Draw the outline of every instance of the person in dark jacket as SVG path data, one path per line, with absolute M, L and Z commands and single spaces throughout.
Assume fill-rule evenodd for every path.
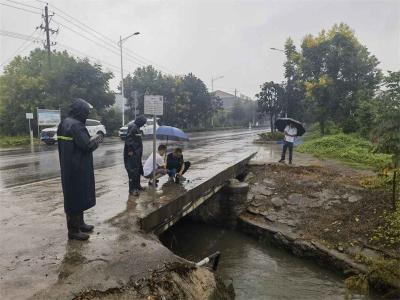
M 137 117 L 135 121 L 129 124 L 125 141 L 124 152 L 124 161 L 125 167 L 127 171 L 129 179 L 129 193 L 138 196 L 140 191 L 144 189 L 140 186 L 140 177 L 143 173 L 142 156 L 143 152 L 142 135 L 140 129 L 147 121 L 146 117 L 142 115 L 142 116 Z
M 192 164 L 188 161 L 184 161 L 182 150 L 182 149 L 178 147 L 173 150 L 173 152 L 168 154 L 167 157 L 166 162 L 166 166 L 169 177 L 169 181 L 171 181 L 171 182 L 175 180 L 175 184 L 176 183 L 182 182 L 186 180 L 183 176 Z
M 68 117 L 63 120 L 58 126 L 57 135 L 62 186 L 64 197 L 64 208 L 67 220 L 68 235 L 69 239 L 86 240 L 90 237 L 87 233 L 93 231 L 94 226 L 88 225 L 84 222 L 84 211 L 96 205 L 95 186 L 92 152 L 98 147 L 101 137 L 97 136 L 91 139 L 85 124 L 91 105 L 82 99 L 78 98 L 73 101 Z

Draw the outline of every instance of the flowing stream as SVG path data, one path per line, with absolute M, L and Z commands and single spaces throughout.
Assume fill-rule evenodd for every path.
M 346 288 L 342 277 L 335 273 L 323 268 L 308 260 L 297 258 L 286 251 L 256 240 L 237 231 L 223 229 L 209 225 L 187 222 L 180 222 L 161 236 L 161 241 L 177 255 L 196 262 L 217 251 L 222 252 L 217 272 L 225 279 L 232 279 L 237 299 L 272 299 L 276 300 L 285 299 L 307 300 L 328 299 L 346 299 Z M 354 295 L 347 299 L 366 299 L 364 296 Z M 368 299 L 375 299 L 370 296 Z

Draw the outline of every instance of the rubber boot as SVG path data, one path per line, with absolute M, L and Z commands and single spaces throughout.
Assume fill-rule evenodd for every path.
M 80 215 L 68 215 L 67 213 L 67 222 L 68 234 L 68 238 L 72 240 L 77 240 L 84 241 L 89 239 L 89 235 L 80 231 Z
M 90 232 L 92 232 L 94 228 L 94 226 L 93 225 L 89 225 L 84 222 L 84 214 L 83 212 L 79 215 L 80 217 L 80 231 L 85 233 Z

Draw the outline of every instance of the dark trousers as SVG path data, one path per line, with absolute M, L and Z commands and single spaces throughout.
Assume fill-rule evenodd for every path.
M 293 144 L 295 143 L 291 142 L 284 141 L 284 143 L 282 151 L 281 160 L 284 161 L 285 159 L 287 149 L 289 148 L 289 163 L 293 162 L 292 161 L 293 148 Z
M 140 180 L 140 176 L 141 176 L 139 172 L 137 171 L 131 170 L 127 170 L 129 179 L 129 191 L 139 190 L 141 189 Z
M 180 166 L 179 170 L 175 169 L 168 169 L 167 171 L 169 176 L 172 177 L 173 177 L 180 171 L 181 167 Z M 189 161 L 185 161 L 184 164 L 184 169 L 182 175 L 186 173 L 186 171 L 190 168 L 191 164 Z

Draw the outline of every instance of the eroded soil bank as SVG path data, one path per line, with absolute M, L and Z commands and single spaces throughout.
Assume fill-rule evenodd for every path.
M 258 237 L 263 237 L 272 242 L 288 249 L 297 256 L 308 257 L 327 266 L 328 265 L 348 274 L 364 274 L 348 281 L 348 283 L 360 283 L 363 279 L 367 279 L 371 285 L 386 292 L 390 290 L 392 298 L 400 297 L 399 291 L 400 283 L 400 255 L 398 249 L 389 249 L 371 242 L 374 231 L 380 224 L 383 211 L 390 208 L 389 196 L 379 191 L 364 189 L 361 183 L 365 178 L 365 173 L 360 173 L 350 169 L 326 166 L 291 166 L 275 163 L 250 165 L 250 171 L 245 180 L 250 184 L 246 212 L 241 215 L 239 224 L 242 230 Z
M 132 280 L 125 285 L 117 288 L 113 288 L 105 291 L 100 291 L 92 290 L 80 293 L 73 300 L 82 300 L 107 299 L 111 300 L 124 299 L 146 299 L 150 300 L 163 299 L 211 299 L 218 299 L 225 300 L 234 299 L 234 292 L 232 288 L 227 288 L 220 278 L 205 268 L 197 268 L 190 264 L 179 262 L 167 264 L 162 268 L 153 271 L 149 277 L 133 282 Z

